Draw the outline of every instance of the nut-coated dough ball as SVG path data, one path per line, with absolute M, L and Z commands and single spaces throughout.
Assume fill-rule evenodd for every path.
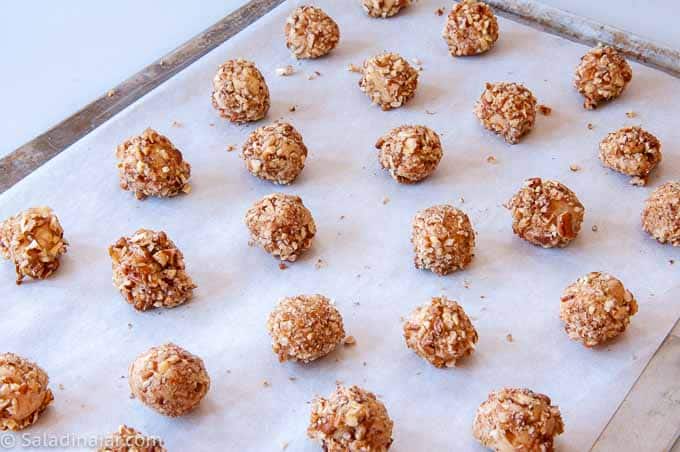
M 242 123 L 256 121 L 264 118 L 270 107 L 270 96 L 268 87 L 262 74 L 252 62 L 241 59 L 227 61 L 220 66 L 213 80 L 212 104 L 222 117 L 236 123 Z
M 680 182 L 675 181 L 665 183 L 656 189 L 646 201 L 642 214 L 642 228 L 661 243 L 667 243 L 673 246 L 680 246 Z
M 655 136 L 639 127 L 626 127 L 608 134 L 601 142 L 599 156 L 604 166 L 632 177 L 631 184 L 638 185 L 646 185 L 647 177 L 662 159 L 661 144 Z
M 52 275 L 60 266 L 60 256 L 66 253 L 68 243 L 63 237 L 63 230 L 57 217 L 49 207 L 38 207 L 28 209 L 0 223 L 0 254 L 6 259 L 12 260 L 14 264 L 17 278 L 15 283 L 20 284 L 25 276 L 37 279 L 45 279 Z
M 171 308 L 182 304 L 191 298 L 193 289 L 197 287 L 186 272 L 183 254 L 167 236 L 163 231 L 158 232 L 141 228 L 130 237 L 123 237 L 109 247 L 109 254 L 112 260 L 113 280 L 114 286 L 119 289 L 125 300 L 140 312 L 156 307 Z
M 19 431 L 35 423 L 41 414 L 53 400 L 53 395 L 48 386 L 49 379 L 45 371 L 32 362 L 12 353 L 2 353 L 0 357 L 0 431 L 7 430 Z
M 411 0 L 360 0 L 364 10 L 369 16 L 379 18 L 387 18 L 396 15 L 401 9 L 411 5 Z
M 498 452 L 512 452 L 521 451 L 550 452 L 554 451 L 554 438 L 564 432 L 564 424 L 558 407 L 551 405 L 551 401 L 548 396 L 526 389 L 505 388 L 490 393 L 486 401 L 481 404 L 477 410 L 473 425 L 473 436 L 486 447 Z
M 183 415 L 195 409 L 207 393 L 210 387 L 210 380 L 202 359 L 174 344 L 170 343 L 161 346 L 152 348 L 135 359 L 129 370 L 129 385 L 133 395 L 144 404 L 165 416 L 175 417 Z
M 102 445 L 97 452 L 167 452 L 167 449 L 163 446 L 163 442 L 156 438 L 147 437 L 133 428 L 123 425 L 114 433 L 105 439 Z
M 277 122 L 273 124 L 261 127 L 251 133 L 243 146 L 242 156 L 249 172 L 262 179 L 271 181 L 277 184 L 288 184 L 294 181 L 303 170 L 308 151 L 301 135 L 291 124 L 283 122 Z
M 449 205 L 437 205 L 418 212 L 414 219 L 411 240 L 415 254 L 414 261 L 416 268 L 429 270 L 441 276 L 463 269 L 470 263 L 474 255 L 475 239 L 475 233 L 468 217 L 464 212 Z
M 520 84 L 503 82 L 493 84 L 488 82 L 485 89 L 475 107 L 475 114 L 485 128 L 499 134 L 510 144 L 517 144 L 523 136 L 530 132 L 535 123 L 536 115 L 536 99 L 529 89 Z
M 377 141 L 375 147 L 380 150 L 378 155 L 381 166 L 390 172 L 391 176 L 399 183 L 415 183 L 423 180 L 433 173 L 437 167 L 443 155 L 442 145 L 439 137 L 436 132 L 424 126 L 412 126 L 404 125 L 391 130 Z
M 523 186 L 513 197 L 506 206 L 511 211 L 513 220 L 512 226 L 515 234 L 533 244 L 545 248 L 564 247 L 577 237 L 582 225 L 585 210 L 575 193 L 561 183 L 551 180 L 543 180 L 539 178 L 526 179 Z
M 148 127 L 141 135 L 131 137 L 117 147 L 116 154 L 118 161 L 117 165 L 119 172 L 120 187 L 125 190 L 134 192 L 136 198 L 142 200 L 149 196 L 160 197 L 173 197 L 183 193 L 190 193 L 191 187 L 188 182 L 190 177 L 191 167 L 183 158 L 182 154 L 167 137 Z
M 606 273 L 596 272 L 591 272 L 567 287 L 561 299 L 560 310 L 560 318 L 564 323 L 564 327 L 569 337 L 573 340 L 582 342 L 586 347 L 592 347 L 603 343 L 623 333 L 629 324 L 632 316 L 637 313 L 638 306 L 634 297 L 623 285 L 620 280 Z
M 592 49 L 583 56 L 576 70 L 574 82 L 575 88 L 585 97 L 584 108 L 593 109 L 605 102 L 617 98 L 623 91 L 632 78 L 632 69 L 623 56 L 611 46 L 599 46 Z
M 246 213 L 245 222 L 250 232 L 251 243 L 262 247 L 265 251 L 281 260 L 294 261 L 304 252 L 310 248 L 316 232 L 316 226 L 310 211 L 304 205 L 300 197 L 281 193 L 276 193 L 266 196 L 254 204 Z
M 273 351 L 278 355 L 280 362 L 291 360 L 307 363 L 323 357 L 332 352 L 345 336 L 341 314 L 331 303 L 328 298 L 318 295 L 300 295 L 293 297 L 284 298 L 270 314 L 267 323 L 267 328 L 272 338 Z
M 387 452 L 392 442 L 392 432 L 393 424 L 383 403 L 378 400 L 374 394 L 356 386 L 346 387 L 339 385 L 329 398 L 317 397 L 312 403 L 310 422 L 307 432 L 310 438 L 319 441 L 326 452 L 368 451 L 373 452 Z
M 363 63 L 362 76 L 359 82 L 359 87 L 370 99 L 372 103 L 378 105 L 384 111 L 400 107 L 414 96 L 418 83 L 418 71 L 411 66 L 406 60 L 396 53 L 383 53 L 367 60 Z
M 340 37 L 340 31 L 337 23 L 320 8 L 306 5 L 295 9 L 288 18 L 285 25 L 284 30 L 286 38 L 286 45 L 296 58 L 300 59 L 311 58 L 317 58 L 326 55 L 335 48 L 339 41 Z
M 468 56 L 483 53 L 491 49 L 499 37 L 499 29 L 496 17 L 490 7 L 484 3 L 474 0 L 464 0 L 454 5 L 453 9 L 449 14 L 442 34 L 449 47 L 452 56 Z
M 418 307 L 414 310 L 403 326 L 404 337 L 408 347 L 412 349 L 420 356 L 438 368 L 449 367 L 454 367 L 457 361 L 469 355 L 474 351 L 478 336 L 477 332 L 469 318 L 461 306 L 455 301 L 449 300 L 445 297 L 434 297 L 429 304 Z

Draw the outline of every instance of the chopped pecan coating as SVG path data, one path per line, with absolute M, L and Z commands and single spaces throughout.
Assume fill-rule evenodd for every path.
M 382 167 L 390 172 L 391 176 L 399 183 L 415 183 L 423 180 L 433 173 L 437 167 L 443 155 L 442 145 L 439 137 L 436 132 L 424 126 L 410 126 L 404 125 L 391 130 L 377 141 L 375 146 L 379 151 L 379 160 Z
M 359 87 L 370 99 L 372 103 L 378 105 L 384 111 L 400 107 L 414 96 L 418 83 L 418 71 L 411 66 L 406 60 L 396 53 L 383 53 L 367 60 L 363 63 L 362 76 L 359 82 Z
M 317 58 L 326 55 L 336 47 L 340 38 L 340 31 L 336 22 L 321 9 L 317 7 L 304 5 L 297 8 L 293 11 L 286 21 L 284 29 L 286 40 L 286 45 L 296 58 L 300 59 L 309 58 Z
M 619 97 L 627 85 L 632 79 L 632 69 L 623 56 L 611 46 L 597 46 L 583 56 L 576 70 L 574 81 L 575 88 L 585 97 L 584 108 L 593 109 L 605 102 Z
M 599 156 L 604 166 L 632 177 L 631 183 L 635 185 L 645 185 L 649 175 L 662 159 L 661 144 L 655 136 L 639 127 L 626 127 L 608 134 L 601 142 Z
M 53 394 L 48 387 L 49 379 L 45 371 L 35 364 L 13 353 L 2 353 L 0 357 L 0 431 L 7 430 L 19 431 L 28 427 L 36 422 L 42 413 L 53 400 Z
M 256 121 L 264 118 L 270 107 L 270 96 L 268 87 L 262 74 L 252 62 L 241 59 L 227 61 L 221 65 L 213 80 L 212 104 L 222 117 L 236 123 L 242 123 Z
M 455 4 L 452 10 L 449 14 L 442 34 L 449 47 L 452 56 L 468 56 L 483 53 L 491 49 L 499 37 L 499 29 L 496 17 L 490 7 L 484 3 L 474 0 L 465 0 Z
M 676 181 L 671 181 L 665 183 L 656 189 L 646 201 L 641 217 L 642 221 L 642 228 L 654 238 L 661 243 L 667 243 L 673 246 L 680 246 L 680 182 Z
M 261 127 L 251 133 L 243 146 L 242 157 L 246 164 L 248 171 L 259 178 L 283 185 L 291 183 L 298 177 L 304 167 L 308 152 L 301 135 L 291 124 L 283 122 L 277 122 L 273 124 Z
M 162 441 L 155 438 L 150 438 L 145 436 L 133 428 L 123 425 L 114 433 L 105 439 L 102 445 L 97 452 L 167 452 L 167 450 L 163 445 Z
M 522 85 L 517 83 L 507 83 L 503 82 L 494 84 L 487 83 L 485 89 L 475 107 L 475 114 L 485 128 L 499 134 L 510 144 L 517 144 L 523 136 L 530 132 L 535 123 L 536 115 L 536 99 L 530 91 Z

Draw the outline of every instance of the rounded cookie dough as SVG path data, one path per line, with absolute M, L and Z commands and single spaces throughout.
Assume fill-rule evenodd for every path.
M 414 96 L 418 83 L 418 71 L 411 66 L 406 60 L 396 53 L 384 53 L 368 59 L 363 63 L 362 76 L 359 82 L 359 87 L 370 99 L 372 103 L 378 105 L 384 111 L 400 107 Z
M 680 246 L 680 181 L 671 181 L 665 183 L 653 191 L 651 195 L 646 201 L 641 217 L 642 223 L 642 228 L 654 238 L 661 243 L 668 243 L 674 246 Z
M 457 361 L 469 355 L 474 351 L 478 338 L 477 332 L 469 318 L 463 309 L 456 301 L 450 300 L 445 297 L 434 297 L 429 304 L 418 307 L 414 310 L 403 326 L 404 337 L 408 347 L 412 349 L 420 356 L 438 368 L 449 367 L 454 367 Z
M 418 212 L 413 221 L 411 240 L 415 254 L 414 261 L 416 268 L 429 270 L 441 276 L 463 269 L 469 264 L 474 256 L 475 238 L 475 233 L 468 217 L 464 212 L 449 205 L 437 205 Z
M 42 413 L 53 400 L 53 394 L 48 387 L 49 379 L 45 371 L 35 364 L 13 353 L 1 353 L 0 358 L 0 431 L 7 430 L 19 431 L 28 427 L 36 422 Z
M 98 450 L 98 452 L 168 452 L 164 446 L 162 441 L 157 438 L 153 438 L 147 437 L 133 428 L 123 425 L 117 429 L 119 430 L 104 439 L 102 446 Z
M 257 244 L 270 254 L 282 260 L 293 262 L 304 252 L 310 248 L 316 232 L 316 226 L 310 211 L 304 205 L 300 197 L 281 193 L 275 193 L 266 196 L 254 204 L 246 213 L 245 222 L 250 232 L 251 244 Z
M 183 193 L 190 193 L 191 187 L 188 182 L 191 174 L 191 167 L 183 158 L 182 154 L 167 137 L 148 127 L 142 134 L 128 139 L 118 146 L 116 152 L 118 164 L 120 187 L 125 190 L 134 192 L 136 198 L 142 200 L 149 196 L 160 197 L 173 197 Z
M 144 404 L 165 416 L 176 417 L 186 414 L 196 408 L 207 393 L 210 387 L 210 380 L 202 359 L 174 344 L 170 343 L 161 346 L 152 348 L 135 359 L 129 369 L 129 384 L 132 394 Z
M 475 107 L 475 114 L 485 128 L 499 134 L 510 144 L 517 144 L 523 136 L 529 133 L 534 126 L 536 117 L 536 99 L 529 89 L 518 83 L 499 82 L 494 84 L 486 82 L 486 87 Z
M 554 438 L 564 432 L 564 425 L 559 408 L 551 404 L 550 398 L 544 394 L 536 393 L 528 389 L 510 388 L 504 388 L 489 394 L 488 398 L 478 408 L 473 425 L 473 436 L 486 447 L 500 452 L 521 451 L 531 451 L 552 452 L 554 448 Z
M 643 186 L 647 184 L 647 178 L 651 172 L 662 160 L 661 145 L 659 141 L 655 136 L 639 127 L 625 127 L 617 131 L 608 134 L 601 142 L 599 156 L 604 166 L 631 177 L 631 184 Z
M 415 183 L 423 180 L 433 173 L 437 167 L 443 155 L 442 145 L 439 137 L 436 132 L 424 126 L 414 126 L 404 125 L 391 130 L 377 141 L 375 146 L 379 151 L 378 156 L 381 166 L 390 172 L 391 176 L 399 183 Z
M 165 232 L 140 229 L 130 237 L 123 237 L 109 247 L 109 254 L 112 260 L 113 280 L 114 286 L 119 289 L 125 300 L 140 312 L 156 307 L 172 308 L 184 303 L 191 298 L 193 289 L 197 287 L 186 272 L 183 254 L 167 236 Z
M 242 157 L 249 172 L 262 179 L 271 181 L 277 184 L 288 184 L 294 181 L 303 170 L 308 152 L 301 135 L 291 124 L 283 122 L 277 122 L 261 127 L 251 133 L 243 146 Z
M 583 56 L 576 70 L 574 81 L 575 88 L 585 97 L 584 108 L 593 109 L 605 102 L 617 98 L 623 91 L 632 78 L 632 69 L 623 56 L 611 46 L 597 46 Z
M 514 233 L 523 239 L 533 244 L 544 248 L 565 247 L 576 238 L 581 228 L 585 210 L 575 193 L 561 183 L 551 180 L 543 180 L 539 178 L 526 179 L 522 188 L 514 195 L 506 206 L 511 212 L 513 220 L 512 226 Z
M 448 16 L 442 35 L 448 46 L 452 56 L 469 56 L 483 53 L 491 49 L 499 37 L 499 29 L 496 17 L 490 7 L 484 3 L 474 0 L 465 0 L 455 4 Z
M 267 321 L 267 329 L 272 338 L 272 350 L 278 355 L 280 363 L 289 360 L 307 363 L 323 357 L 335 349 L 345 337 L 342 316 L 325 296 L 317 295 L 300 295 L 293 297 L 284 298 L 270 314 Z
M 270 96 L 268 87 L 264 78 L 253 62 L 241 59 L 227 61 L 219 67 L 213 81 L 212 104 L 222 117 L 236 123 L 242 123 L 256 121 L 264 118 L 270 107 Z
M 603 343 L 622 334 L 626 329 L 630 322 L 631 317 L 638 312 L 638 306 L 634 297 L 623 285 L 620 280 L 606 273 L 596 272 L 590 272 L 566 288 L 560 302 L 560 318 L 564 323 L 564 327 L 570 339 L 581 342 L 587 347 L 592 347 Z
M 374 394 L 356 386 L 346 387 L 339 385 L 329 398 L 317 397 L 312 403 L 310 422 L 307 432 L 309 438 L 319 441 L 326 452 L 363 451 L 380 452 L 387 452 L 391 445 L 393 424 L 383 403 L 378 400 Z
M 377 18 L 387 18 L 395 15 L 403 9 L 411 4 L 411 0 L 360 0 L 364 10 L 369 16 Z
M 0 254 L 6 259 L 12 260 L 15 266 L 17 284 L 21 283 L 24 277 L 28 277 L 36 279 L 45 279 L 52 275 L 60 266 L 60 256 L 67 252 L 68 243 L 63 236 L 64 231 L 57 217 L 49 207 L 35 207 L 26 210 L 0 223 Z
M 284 31 L 286 38 L 286 45 L 296 58 L 300 59 L 317 58 L 325 55 L 332 51 L 338 43 L 340 38 L 340 31 L 337 23 L 320 8 L 313 6 L 304 5 L 297 8 L 293 11 L 286 21 Z

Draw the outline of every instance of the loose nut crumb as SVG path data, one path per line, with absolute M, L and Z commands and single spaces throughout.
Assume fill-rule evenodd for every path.
M 235 150 L 236 148 L 236 146 L 230 144 L 230 145 L 226 146 L 228 147 L 226 148 L 227 152 L 231 152 Z
M 262 384 L 264 388 L 265 387 L 270 387 L 271 385 L 268 380 L 263 380 Z
M 313 80 L 317 78 L 322 75 L 319 71 L 315 71 L 306 78 L 309 80 Z
M 284 262 L 280 262 L 279 265 L 279 269 L 282 270 L 286 270 L 288 267 Z
M 497 163 L 497 160 L 495 156 L 491 155 L 487 157 L 486 160 L 487 163 L 493 164 Z
M 297 110 L 297 106 L 295 105 L 293 105 L 289 107 L 289 112 L 295 112 Z
M 593 130 L 594 129 L 594 125 L 592 123 L 588 123 L 587 126 L 587 127 L 589 130 Z
M 293 75 L 295 71 L 292 65 L 286 65 L 288 66 L 277 68 L 275 73 L 279 76 L 288 76 Z
M 581 170 L 581 167 L 575 164 L 573 164 L 569 167 L 572 172 L 577 172 Z
M 626 116 L 629 118 L 633 118 L 637 116 L 637 114 L 633 111 L 628 111 L 630 112 L 626 112 Z
M 116 90 L 112 89 L 107 92 L 107 97 L 112 97 L 116 94 Z
M 552 112 L 552 109 L 549 107 L 545 105 L 541 104 L 540 103 L 537 107 L 538 112 L 545 116 L 549 116 Z
M 352 336 L 347 336 L 343 341 L 343 345 L 348 346 L 352 346 L 356 344 L 356 339 Z
M 350 63 L 347 68 L 348 71 L 356 73 L 361 73 L 362 71 L 361 67 L 358 66 Z
M 506 337 L 507 342 L 513 342 L 514 339 L 513 338 L 512 334 L 507 334 Z
M 384 197 L 382 201 L 382 204 L 385 205 L 389 203 L 390 202 L 390 198 L 388 197 Z
M 178 128 L 182 128 L 183 127 L 183 123 L 179 122 L 181 121 L 173 121 L 172 123 L 172 127 Z
M 323 259 L 319 258 L 315 264 L 315 267 L 317 270 L 327 266 L 327 264 Z
M 441 16 L 439 17 L 443 16 L 445 11 L 444 8 L 440 7 L 441 8 L 436 9 L 434 13 L 436 14 L 434 15 Z
M 591 229 L 594 232 L 598 232 L 598 227 L 597 225 L 593 225 Z

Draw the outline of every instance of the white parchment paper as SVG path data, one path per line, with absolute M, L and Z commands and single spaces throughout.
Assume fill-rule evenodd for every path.
M 103 436 L 123 422 L 164 439 L 170 451 L 249 450 L 319 450 L 305 436 L 311 398 L 332 392 L 336 380 L 364 387 L 379 394 L 395 421 L 393 451 L 479 450 L 470 433 L 474 412 L 490 391 L 505 386 L 525 386 L 549 395 L 561 408 L 567 429 L 557 442 L 561 450 L 580 451 L 588 449 L 679 315 L 679 276 L 678 249 L 658 244 L 640 230 L 639 213 L 652 188 L 680 175 L 680 129 L 674 116 L 680 96 L 680 81 L 635 63 L 633 81 L 620 99 L 596 111 L 585 111 L 570 79 L 584 47 L 502 19 L 499 45 L 482 57 L 452 59 L 439 35 L 444 19 L 433 14 L 440 3 L 426 0 L 391 20 L 368 19 L 354 2 L 318 1 L 342 28 L 341 43 L 329 58 L 295 63 L 284 46 L 281 28 L 294 3 L 284 4 L 95 131 L 0 197 L 2 219 L 32 205 L 50 205 L 60 218 L 71 246 L 58 273 L 49 280 L 15 286 L 12 263 L 0 263 L 0 349 L 25 355 L 48 370 L 56 401 L 25 435 Z M 125 303 L 112 285 L 107 245 L 141 227 L 164 229 L 184 252 L 188 270 L 199 287 L 193 302 L 172 310 L 138 313 Z M 170 340 L 205 358 L 213 386 L 198 411 L 179 419 L 164 418 L 128 396 L 127 367 L 139 353 Z M 357 343 L 310 365 L 278 364 L 265 329 L 266 316 L 281 297 L 301 293 L 322 293 L 334 299 Z M 564 288 L 579 276 L 598 269 L 618 276 L 637 298 L 641 309 L 624 336 L 601 349 L 589 350 L 567 339 L 559 320 L 559 298 Z M 558 179 L 573 189 L 587 208 L 581 236 L 567 249 L 543 251 L 512 235 L 509 214 L 502 206 L 529 176 Z M 193 193 L 181 198 L 140 202 L 118 188 L 114 146 L 149 126 L 169 136 L 192 165 Z M 441 293 L 459 301 L 473 319 L 480 336 L 477 352 L 456 369 L 436 370 L 405 347 L 400 320 L 418 305 Z M 318 232 L 312 251 L 284 271 L 263 250 L 249 247 L 243 217 L 248 207 L 260 197 L 278 190 L 300 195 L 317 220 Z M 438 203 L 451 203 L 468 212 L 478 234 L 476 258 L 468 269 L 444 278 L 413 268 L 409 239 L 412 217 L 419 210 Z M 301 132 L 311 153 L 301 178 L 293 186 L 280 188 L 250 176 L 236 152 L 227 153 L 227 145 L 240 145 L 253 128 L 281 117 L 293 123 Z M 254 60 L 268 80 L 273 106 L 265 122 L 238 127 L 218 118 L 210 103 L 211 79 L 219 63 L 238 56 Z M 421 184 L 402 187 L 379 168 L 373 144 L 384 131 L 405 123 L 425 124 L 440 133 L 446 153 L 436 174 Z M 524 82 L 554 113 L 538 117 L 535 130 L 515 147 L 482 129 L 471 111 L 487 80 Z M 397 51 L 408 59 L 418 58 L 424 65 L 417 94 L 405 108 L 383 113 L 357 88 L 358 75 L 345 69 L 383 50 Z M 601 167 L 596 147 L 605 134 L 627 124 L 641 124 L 661 139 L 665 158 L 646 188 L 632 187 L 626 178 Z M 275 68 L 294 64 L 296 75 L 277 78 Z M 9 434 L 19 443 L 32 437 Z M 316 269 L 318 258 L 328 265 Z M 571 163 L 583 170 L 570 172 Z

